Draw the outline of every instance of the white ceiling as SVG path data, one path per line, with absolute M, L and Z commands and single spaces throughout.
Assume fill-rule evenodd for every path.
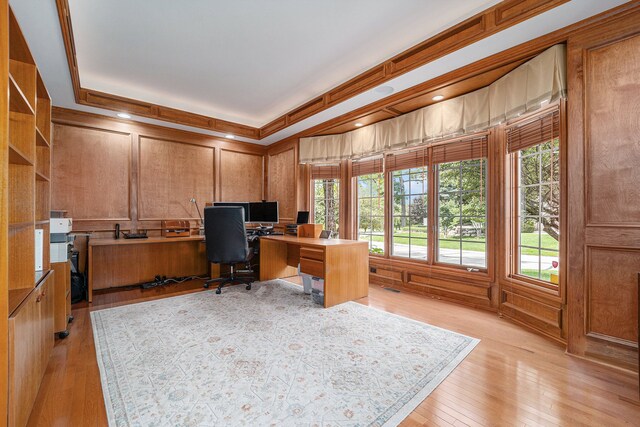
M 127 0 L 69 0 L 70 4 L 82 86 L 93 89 L 252 125 L 259 126 L 380 62 L 497 2 L 482 0 L 376 0 L 239 0 L 233 1 L 191 0 L 187 2 Z M 626 2 L 622 0 L 573 0 L 552 10 L 423 66 L 388 82 L 397 92 Z M 12 0 L 11 3 L 53 99 L 54 105 L 113 116 L 114 112 L 75 104 L 54 0 Z M 262 140 L 259 144 L 269 144 L 384 97 L 372 89 Z M 215 135 L 221 134 L 144 118 L 135 118 L 140 121 Z
M 225 0 L 157 1 L 105 0 L 69 0 L 81 86 L 97 90 L 259 127 L 360 73 L 450 26 L 494 4 L 498 0 L 321 0 Z

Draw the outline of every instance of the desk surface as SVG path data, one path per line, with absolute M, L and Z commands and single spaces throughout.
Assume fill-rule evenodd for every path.
M 326 239 L 302 237 L 282 235 L 278 235 L 272 236 L 268 235 L 266 236 L 261 236 L 260 239 L 263 239 L 300 245 L 322 247 L 333 246 L 364 245 L 368 245 L 368 243 L 364 241 L 340 239 Z
M 109 238 L 89 239 L 89 246 L 105 246 L 124 245 L 143 244 L 168 243 L 190 241 L 203 241 L 205 236 L 197 235 L 185 237 L 149 237 L 145 239 L 127 239 L 123 238 L 117 239 Z

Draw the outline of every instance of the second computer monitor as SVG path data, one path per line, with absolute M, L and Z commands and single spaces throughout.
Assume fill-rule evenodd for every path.
M 299 211 L 297 214 L 297 218 L 296 223 L 299 224 L 307 224 L 309 221 L 309 211 Z
M 278 202 L 268 202 L 253 202 L 249 204 L 249 222 L 256 223 L 272 223 L 274 224 L 279 222 Z

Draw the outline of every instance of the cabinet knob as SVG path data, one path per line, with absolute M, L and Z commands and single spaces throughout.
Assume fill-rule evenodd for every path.
M 43 295 L 44 294 L 39 294 L 36 299 L 37 304 L 38 303 L 41 302 Z

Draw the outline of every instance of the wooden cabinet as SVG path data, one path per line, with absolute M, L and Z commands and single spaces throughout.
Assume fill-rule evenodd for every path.
M 71 314 L 71 300 L 70 277 L 70 261 L 65 262 L 51 264 L 54 275 L 53 279 L 54 283 L 54 331 L 60 334 L 61 338 L 68 335 L 68 325 Z
M 9 317 L 9 358 L 9 391 L 8 414 L 9 426 L 22 426 L 26 425 L 51 353 L 54 343 L 54 297 L 52 273 L 47 273 L 37 287 L 31 291 L 27 297 Z

